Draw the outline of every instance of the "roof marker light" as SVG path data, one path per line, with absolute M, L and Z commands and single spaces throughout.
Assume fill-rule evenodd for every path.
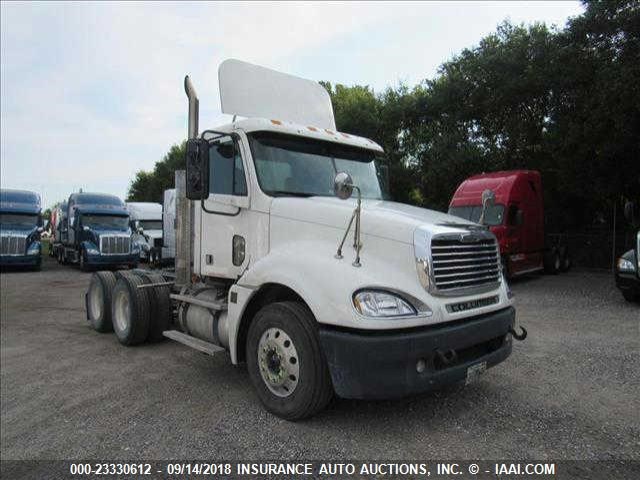
M 334 132 L 330 131 L 332 130 L 325 129 L 325 132 L 331 135 L 334 135 Z
M 273 120 L 272 118 L 271 122 L 272 124 L 277 125 L 282 125 L 282 122 L 278 120 Z
M 340 133 L 343 137 L 348 138 L 349 138 L 351 137 L 347 134 L 345 133 Z
M 318 129 L 312 126 L 308 126 L 307 128 L 312 131 L 316 132 L 317 130 Z

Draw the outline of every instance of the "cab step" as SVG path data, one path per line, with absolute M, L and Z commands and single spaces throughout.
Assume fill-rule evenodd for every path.
M 217 345 L 186 334 L 177 330 L 167 330 L 163 332 L 163 336 L 210 355 L 214 355 L 219 352 L 224 352 L 225 349 Z

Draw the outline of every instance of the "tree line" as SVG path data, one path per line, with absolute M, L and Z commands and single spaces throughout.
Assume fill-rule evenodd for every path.
M 571 19 L 561 28 L 551 28 L 542 23 L 518 26 L 504 21 L 494 32 L 441 65 L 435 78 L 425 80 L 414 86 L 400 85 L 377 92 L 365 85 L 348 86 L 321 82 L 331 96 L 338 130 L 374 139 L 385 148 L 390 174 L 390 189 L 393 200 L 445 211 L 456 186 L 469 175 L 484 172 L 525 168 L 542 171 L 547 217 L 555 227 L 571 230 L 611 221 L 613 206 L 638 197 L 640 190 L 640 4 L 635 0 L 603 2 L 586 0 L 584 13 Z M 162 202 L 162 190 L 173 187 L 173 171 L 184 166 L 184 143 L 173 146 L 152 172 L 138 171 L 130 186 L 128 200 Z

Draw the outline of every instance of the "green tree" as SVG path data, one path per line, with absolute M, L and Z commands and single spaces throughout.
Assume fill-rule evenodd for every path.
M 169 152 L 164 156 L 162 160 L 156 163 L 153 171 L 138 171 L 135 176 L 130 185 L 127 198 L 128 201 L 142 201 L 163 203 L 163 191 L 174 187 L 174 174 L 176 170 L 185 169 L 185 155 L 186 141 L 180 144 L 176 144 L 170 147 Z

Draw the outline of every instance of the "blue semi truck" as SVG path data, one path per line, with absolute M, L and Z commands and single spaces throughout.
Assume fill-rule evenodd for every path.
M 88 270 L 93 267 L 114 268 L 122 266 L 132 268 L 137 266 L 140 254 L 139 247 L 131 241 L 132 233 L 130 226 L 129 213 L 123 201 L 114 195 L 81 192 L 71 194 L 64 207 L 57 229 L 53 251 L 54 255 L 60 264 L 78 264 L 82 270 Z
M 28 267 L 39 269 L 41 265 L 41 251 L 40 234 L 42 230 L 41 203 L 40 196 L 34 192 L 22 190 L 0 189 L 0 266 Z

